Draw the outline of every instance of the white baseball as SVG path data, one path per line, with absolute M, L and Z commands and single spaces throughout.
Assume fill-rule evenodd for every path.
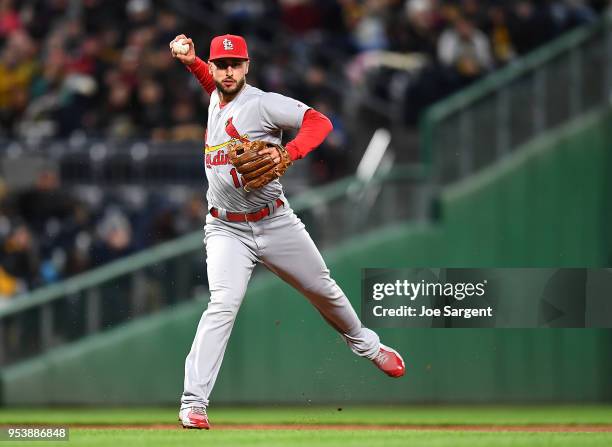
M 189 45 L 184 43 L 185 41 L 184 39 L 180 39 L 180 40 L 173 42 L 172 47 L 173 51 L 177 54 L 179 54 L 183 55 L 188 53 L 189 51 Z

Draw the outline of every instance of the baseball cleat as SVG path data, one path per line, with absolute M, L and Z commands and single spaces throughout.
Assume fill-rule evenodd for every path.
M 190 408 L 181 409 L 179 413 L 179 420 L 182 424 L 183 428 L 192 429 L 210 429 L 210 426 L 207 415 L 205 407 L 188 407 Z
M 375 365 L 388 376 L 398 378 L 405 374 L 405 365 L 404 361 L 399 353 L 393 349 L 380 343 L 379 351 L 376 356 L 372 360 Z

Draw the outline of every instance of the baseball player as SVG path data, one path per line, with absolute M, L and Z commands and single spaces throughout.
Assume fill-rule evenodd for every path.
M 316 308 L 330 325 L 338 331 L 355 354 L 371 360 L 380 369 L 391 377 L 401 377 L 405 372 L 404 360 L 396 351 L 380 343 L 378 335 L 363 326 L 345 294 L 331 277 L 322 257 L 299 218 L 293 212 L 277 178 L 254 190 L 234 164 L 230 163 L 232 147 L 239 146 L 239 153 L 251 142 L 265 141 L 255 154 L 263 160 L 258 166 L 268 163 L 274 166 L 291 164 L 321 144 L 332 129 L 330 121 L 323 115 L 299 101 L 279 94 L 265 92 L 246 83 L 250 62 L 246 43 L 243 37 L 232 35 L 217 36 L 211 42 L 208 63 L 196 57 L 193 41 L 181 33 L 170 44 L 172 55 L 186 66 L 210 96 L 205 144 L 205 169 L 209 186 L 207 194 L 209 213 L 206 218 L 205 235 L 210 301 L 199 322 L 193 343 L 185 363 L 184 391 L 182 395 L 179 419 L 184 428 L 210 429 L 206 410 L 236 316 L 255 265 L 261 263 L 304 295 Z M 284 147 L 280 144 L 284 129 L 299 130 L 295 138 Z

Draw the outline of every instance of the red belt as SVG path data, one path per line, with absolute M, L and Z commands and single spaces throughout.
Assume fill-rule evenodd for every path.
M 233 222 L 254 222 L 258 221 L 262 219 L 270 214 L 270 208 L 267 206 L 259 210 L 251 213 L 244 213 L 226 212 L 226 220 Z M 218 218 L 219 216 L 219 210 L 214 207 L 210 209 L 210 213 L 213 217 Z M 276 199 L 275 203 L 276 207 L 284 206 L 284 202 L 280 199 Z

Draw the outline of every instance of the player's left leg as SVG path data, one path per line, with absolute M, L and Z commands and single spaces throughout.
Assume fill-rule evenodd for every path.
M 333 327 L 342 335 L 352 351 L 356 354 L 373 360 L 379 368 L 389 375 L 396 377 L 404 374 L 404 363 L 397 352 L 381 344 L 378 335 L 373 331 L 363 326 L 350 302 L 342 290 L 331 277 L 328 269 L 320 253 L 299 218 L 290 210 L 262 221 L 264 238 L 266 242 L 260 254 L 263 263 L 276 274 L 306 296 L 328 322 Z

